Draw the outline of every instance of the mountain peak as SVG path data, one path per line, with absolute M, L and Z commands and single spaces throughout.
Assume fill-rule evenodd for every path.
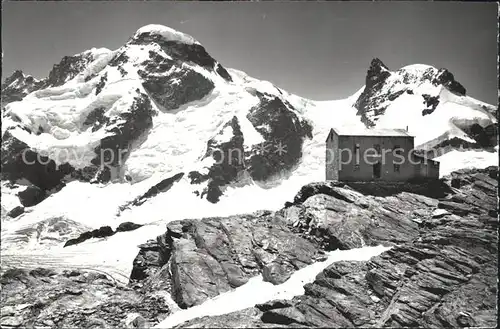
M 373 58 L 370 64 L 370 68 L 378 69 L 383 69 L 388 70 L 388 67 L 378 58 Z
M 443 68 L 439 69 L 433 66 L 424 64 L 413 64 L 405 66 L 395 71 L 390 71 L 386 65 L 378 58 L 374 58 L 371 62 L 367 72 L 365 86 L 362 92 L 357 99 L 354 106 L 356 107 L 363 123 L 368 126 L 374 126 L 379 117 L 383 115 L 387 107 L 395 100 L 404 94 L 413 95 L 419 95 L 416 97 L 422 97 L 422 115 L 427 115 L 433 112 L 439 104 L 439 96 L 443 88 L 457 96 L 465 96 L 466 92 L 465 88 L 456 80 L 451 72 Z
M 384 81 L 390 76 L 390 72 L 388 68 L 380 59 L 376 58 L 375 58 L 370 62 L 370 67 L 367 73 L 366 80 L 366 86 L 372 87 L 373 86 L 379 83 Z
M 11 76 L 7 77 L 4 81 L 1 86 L 2 98 L 2 107 L 9 103 L 14 101 L 18 101 L 25 97 L 29 93 L 42 87 L 45 81 L 35 79 L 33 76 L 24 74 L 21 70 L 15 70 Z
M 5 79 L 3 85 L 2 83 L 2 88 L 3 88 L 9 85 L 13 82 L 20 79 L 24 79 L 25 78 L 25 74 L 20 70 L 15 70 L 10 76 Z
M 15 70 L 11 76 L 11 78 L 15 78 L 14 79 L 19 77 L 23 77 L 26 75 L 20 70 Z
M 189 35 L 163 25 L 153 24 L 148 25 L 144 26 L 137 30 L 132 39 L 140 39 L 144 36 L 153 36 L 151 35 L 159 36 L 166 41 L 171 41 L 178 42 L 190 45 L 193 44 L 201 44 L 195 39 Z

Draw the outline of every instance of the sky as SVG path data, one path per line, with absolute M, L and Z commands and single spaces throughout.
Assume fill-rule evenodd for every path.
M 140 27 L 149 24 L 162 24 L 189 34 L 202 43 L 210 54 L 225 67 L 239 69 L 256 78 L 267 80 L 288 91 L 310 99 L 323 100 L 344 98 L 351 95 L 364 85 L 366 72 L 373 57 L 379 58 L 393 71 L 410 64 L 425 64 L 449 69 L 464 86 L 470 96 L 492 104 L 497 104 L 497 3 L 437 2 L 354 2 L 272 2 L 166 2 L 128 1 L 43 2 L 3 1 L 2 6 L 2 20 L 3 80 L 16 69 L 39 78 L 46 77 L 53 65 L 66 55 L 72 55 L 94 47 L 119 48 Z

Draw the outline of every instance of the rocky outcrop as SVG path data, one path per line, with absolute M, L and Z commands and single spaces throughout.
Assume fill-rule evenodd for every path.
M 216 162 L 208 169 L 208 173 L 202 174 L 196 171 L 190 172 L 188 177 L 190 178 L 192 184 L 198 184 L 207 181 L 206 189 L 199 195 L 203 198 L 206 194 L 206 199 L 213 203 L 218 202 L 220 197 L 223 193 L 222 189 L 226 185 L 236 180 L 246 168 L 245 161 L 244 137 L 239 123 L 237 117 L 233 117 L 231 121 L 227 122 L 220 131 L 218 135 L 207 142 L 207 151 L 204 158 L 212 157 Z M 227 140 L 219 141 L 219 139 L 230 130 L 230 138 Z
M 433 113 L 439 104 L 439 96 L 432 96 L 427 94 L 423 94 L 422 96 L 424 100 L 424 105 L 425 103 L 426 107 L 422 112 L 422 115 L 427 115 Z
M 291 306 L 266 310 L 262 313 L 261 320 L 268 323 L 294 323 L 305 326 L 354 327 L 440 327 L 487 326 L 495 324 L 495 278 L 494 257 L 487 256 L 479 260 L 481 264 L 475 261 L 475 253 L 446 243 L 436 245 L 424 236 L 421 242 L 408 246 L 398 246 L 366 263 L 362 262 L 342 262 L 334 263 L 318 275 L 314 283 L 305 285 L 305 294 L 292 301 Z
M 153 197 L 161 193 L 167 192 L 170 188 L 184 176 L 184 173 L 179 173 L 171 177 L 165 179 L 161 181 L 157 184 L 152 187 L 145 193 L 136 200 L 133 204 L 135 205 L 139 205 L 143 203 L 148 199 Z
M 253 179 L 257 181 L 264 181 L 277 174 L 291 170 L 298 163 L 302 156 L 302 146 L 305 138 L 312 138 L 312 127 L 307 121 L 300 118 L 294 113 L 292 105 L 278 97 L 268 95 L 257 92 L 260 101 L 258 105 L 250 110 L 247 116 L 248 119 L 259 133 L 264 137 L 265 141 L 252 147 L 251 154 L 248 160 L 248 171 Z
M 118 171 L 124 164 L 136 140 L 148 130 L 152 125 L 152 117 L 157 114 L 153 109 L 149 98 L 136 89 L 138 95 L 135 99 L 129 110 L 109 119 L 109 123 L 105 130 L 112 134 L 103 138 L 94 150 L 97 156 L 90 161 L 94 166 L 83 170 L 79 170 L 77 175 L 74 176 L 80 179 L 86 179 L 90 178 L 85 175 L 85 170 L 96 175 L 90 179 L 100 182 L 107 182 L 118 177 Z
M 138 71 L 138 73 L 142 80 L 142 84 L 144 88 L 155 102 L 165 111 L 177 110 L 182 105 L 195 101 L 200 100 L 206 96 L 213 90 L 214 86 L 213 82 L 193 69 L 188 67 L 181 67 L 181 64 L 176 61 L 169 58 L 165 58 L 156 53 L 149 51 L 150 59 L 142 63 L 143 69 Z
M 291 104 L 279 97 L 261 93 L 256 91 L 255 95 L 260 99 L 259 103 L 248 112 L 247 118 L 263 138 L 262 142 L 254 145 L 249 149 L 245 149 L 244 138 L 237 116 L 226 123 L 215 137 L 208 141 L 206 154 L 204 158 L 213 158 L 214 162 L 208 169 L 208 173 L 201 173 L 195 170 L 188 174 L 192 184 L 199 184 L 207 181 L 206 186 L 202 192 L 196 191 L 202 197 L 206 196 L 207 200 L 214 203 L 218 202 L 226 185 L 237 182 L 245 183 L 245 179 L 250 178 L 257 182 L 265 182 L 274 176 L 291 172 L 298 163 L 302 157 L 302 146 L 306 138 L 312 138 L 312 126 L 305 120 L 300 118 Z
M 64 247 L 65 247 L 81 243 L 89 239 L 94 238 L 102 238 L 110 236 L 114 234 L 114 231 L 108 226 L 103 226 L 98 229 L 96 229 L 92 231 L 88 231 L 81 234 L 77 237 L 78 238 L 68 240 L 64 245 Z
M 131 231 L 139 228 L 143 226 L 144 225 L 134 223 L 132 222 L 123 222 L 116 228 L 116 232 L 122 232 Z
M 55 64 L 50 72 L 45 84 L 44 88 L 49 87 L 55 87 L 60 86 L 72 79 L 82 72 L 93 59 L 93 55 L 89 52 L 85 52 L 72 56 L 64 56 L 58 64 Z
M 105 73 L 100 79 L 100 80 L 96 86 L 95 94 L 96 96 L 101 92 L 105 85 L 107 81 L 107 73 Z
M 477 148 L 491 148 L 498 145 L 498 124 L 493 124 L 483 127 L 476 123 L 469 126 L 464 129 L 464 130 L 468 135 L 470 137 L 476 141 Z
M 254 327 L 280 326 L 295 327 L 375 327 L 486 327 L 495 326 L 496 320 L 497 267 L 498 263 L 497 210 L 498 167 L 490 167 L 485 169 L 463 170 L 454 173 L 443 181 L 449 188 L 443 197 L 435 198 L 405 192 L 383 197 L 374 195 L 358 194 L 352 187 L 306 188 L 286 210 L 294 209 L 299 204 L 311 209 L 316 197 L 322 196 L 323 211 L 311 212 L 296 217 L 298 223 L 313 228 L 321 225 L 329 228 L 327 235 L 332 236 L 339 245 L 348 248 L 359 245 L 360 237 L 368 244 L 382 243 L 386 245 L 398 241 L 391 249 L 366 262 L 344 261 L 333 263 L 317 276 L 314 282 L 304 286 L 305 293 L 290 300 L 271 301 L 253 308 L 216 317 L 208 317 L 192 320 L 178 327 L 217 326 L 227 321 L 235 327 L 250 323 Z M 371 209 L 375 213 L 371 219 L 365 217 L 362 209 Z M 348 234 L 346 228 L 353 232 L 354 238 Z M 311 229 L 307 234 L 314 234 Z
M 266 323 L 261 320 L 262 312 L 254 306 L 243 310 L 216 316 L 210 316 L 198 318 L 188 321 L 187 321 L 173 328 L 301 328 L 304 326 L 294 323 L 284 324 L 270 323 Z
M 374 108 L 374 115 L 377 116 L 383 113 L 384 108 L 379 108 L 380 104 L 384 102 L 387 95 L 378 95 L 384 84 L 387 79 L 391 74 L 387 66 L 378 58 L 374 58 L 371 62 L 366 76 L 365 87 L 363 91 L 355 103 L 355 106 L 358 111 L 357 115 L 360 115 L 363 123 L 368 126 L 372 126 L 374 124 L 362 113 L 367 112 L 368 108 Z M 393 100 L 398 97 L 392 97 Z
M 116 67 L 120 73 L 122 78 L 126 76 L 128 72 L 123 68 L 123 64 L 125 64 L 129 59 L 129 58 L 125 52 L 121 52 L 117 54 L 109 61 L 108 65 L 112 67 Z
M 5 214 L 8 216 L 12 218 L 15 218 L 19 216 L 24 213 L 24 207 L 20 206 L 17 206 L 15 207 L 7 213 Z
M 294 230 L 305 234 L 328 250 L 358 248 L 363 246 L 384 244 L 389 245 L 402 243 L 410 241 L 418 235 L 419 229 L 419 223 L 437 207 L 439 201 L 423 194 L 428 194 L 435 197 L 444 195 L 449 188 L 439 181 L 428 183 L 387 184 L 377 183 L 352 183 L 348 184 L 320 183 L 304 186 L 295 198 L 294 202 L 289 204 L 280 212 L 287 221 L 294 226 Z M 422 194 L 415 194 L 420 190 Z
M 371 62 L 366 77 L 365 84 L 367 88 L 372 88 L 377 85 L 384 82 L 390 75 L 388 67 L 378 58 L 374 58 Z
M 130 222 L 124 222 L 117 227 L 115 232 L 110 226 L 103 226 L 98 229 L 95 229 L 91 231 L 86 231 L 81 234 L 76 238 L 68 240 L 64 245 L 64 247 L 79 244 L 89 239 L 96 238 L 103 238 L 111 236 L 119 232 L 124 232 L 134 230 L 139 228 L 144 225 L 137 224 Z
M 178 110 L 181 106 L 191 102 L 201 100 L 213 90 L 214 86 L 213 81 L 197 71 L 194 67 L 200 67 L 221 77 L 231 83 L 232 78 L 225 68 L 212 58 L 201 44 L 195 43 L 190 44 L 166 39 L 159 34 L 148 32 L 144 32 L 133 37 L 126 45 L 155 45 L 161 48 L 161 52 L 149 51 L 149 59 L 141 63 L 141 69 L 137 72 L 141 78 L 143 87 L 162 110 L 167 111 Z M 111 61 L 113 65 L 118 65 L 126 59 L 120 59 L 122 55 L 117 55 L 116 59 Z
M 170 291 L 173 298 L 182 309 L 200 304 L 207 299 L 245 284 L 249 278 L 262 273 L 263 279 L 276 285 L 286 281 L 294 271 L 307 265 L 322 257 L 320 252 L 314 244 L 291 232 L 282 218 L 271 213 L 265 212 L 261 214 L 236 216 L 224 218 L 208 218 L 201 220 L 187 220 L 171 222 L 167 226 L 167 232 L 156 240 L 141 246 L 141 251 L 134 262 L 133 281 L 144 281 L 140 284 L 147 291 L 161 289 Z
M 109 124 L 110 123 L 109 119 L 105 114 L 105 108 L 101 106 L 94 109 L 89 113 L 83 123 L 84 127 L 91 127 L 92 132 L 94 132 L 98 130 L 102 127 Z
M 187 221 L 176 223 L 181 232 L 186 232 L 183 237 L 174 240 L 171 261 L 171 267 L 173 288 L 172 295 L 180 307 L 189 307 L 198 304 L 207 298 L 215 296 L 223 292 L 242 285 L 251 277 L 262 271 L 264 279 L 276 285 L 287 280 L 293 271 L 311 263 L 316 255 L 317 251 L 313 244 L 294 236 L 279 218 L 265 216 L 258 219 L 246 218 L 206 219 L 201 222 Z
M 432 81 L 433 84 L 438 85 L 442 85 L 448 89 L 450 91 L 456 94 L 461 96 L 465 96 L 466 94 L 466 90 L 459 82 L 455 80 L 453 74 L 446 69 L 439 69 L 438 73 L 435 76 Z
M 147 328 L 156 324 L 170 314 L 170 309 L 167 303 L 161 296 L 142 296 L 132 289 L 118 284 L 102 273 L 73 270 L 56 271 L 42 268 L 29 270 L 16 268 L 5 271 L 0 278 L 2 290 L 1 299 L 1 317 L 0 321 L 2 328 L 27 327 L 76 328 L 111 328 L 124 327 Z
M 68 164 L 56 165 L 55 161 L 41 155 L 34 151 L 25 143 L 16 138 L 7 130 L 2 137 L 2 148 L 1 163 L 2 167 L 1 174 L 2 180 L 15 181 L 19 179 L 25 179 L 41 190 L 46 191 L 60 187 L 65 176 L 72 173 L 75 170 Z
M 123 211 L 133 206 L 139 206 L 143 204 L 143 203 L 161 193 L 164 193 L 170 190 L 175 183 L 182 179 L 185 173 L 179 173 L 167 178 L 154 185 L 147 191 L 143 194 L 136 198 L 132 201 L 130 201 L 123 205 L 119 207 L 118 216 Z
M 166 264 L 172 251 L 168 248 L 164 249 L 160 247 L 161 236 L 159 236 L 158 241 L 152 240 L 138 246 L 140 250 L 138 254 L 134 260 L 130 280 L 131 285 L 137 288 L 143 288 L 145 282 L 149 278 L 148 282 L 154 280 L 153 276 Z M 167 280 L 169 279 L 167 271 Z

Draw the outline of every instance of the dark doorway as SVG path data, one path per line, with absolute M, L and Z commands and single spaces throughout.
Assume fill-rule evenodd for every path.
M 382 163 L 378 162 L 373 165 L 373 174 L 374 178 L 380 178 L 381 176 L 381 164 Z

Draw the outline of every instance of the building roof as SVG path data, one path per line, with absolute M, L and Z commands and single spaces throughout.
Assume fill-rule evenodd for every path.
M 376 136 L 399 137 L 415 137 L 408 133 L 405 129 L 371 129 L 367 128 L 339 127 L 333 127 L 333 129 L 337 135 L 342 136 Z

